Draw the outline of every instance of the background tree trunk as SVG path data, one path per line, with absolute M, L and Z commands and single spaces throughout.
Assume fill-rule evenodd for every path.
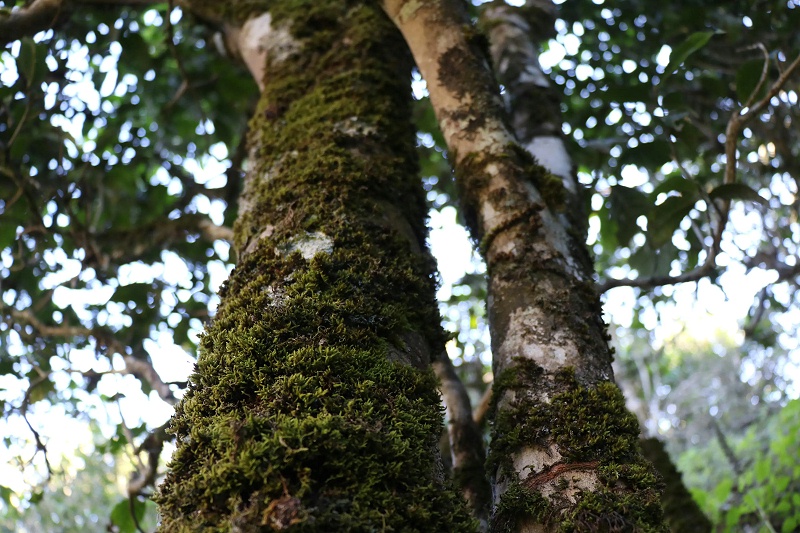
M 197 370 L 172 422 L 179 444 L 158 497 L 162 531 L 256 531 L 299 526 L 304 531 L 472 531 L 475 527 L 457 493 L 446 489 L 436 448 L 442 421 L 430 353 L 442 350 L 444 338 L 434 297 L 433 263 L 425 250 L 425 205 L 417 174 L 408 85 L 410 62 L 401 38 L 379 10 L 363 3 L 315 0 L 277 7 L 268 14 L 255 14 L 242 26 L 240 42 L 266 52 L 262 96 L 251 124 L 250 164 L 236 228 L 239 263 L 222 290 L 219 311 L 204 335 Z
M 652 462 L 665 481 L 665 491 L 662 499 L 666 521 L 672 533 L 709 533 L 713 525 L 701 510 L 684 485 L 681 474 L 675 466 L 666 450 L 663 442 L 655 437 L 641 439 L 640 443 L 644 456 Z

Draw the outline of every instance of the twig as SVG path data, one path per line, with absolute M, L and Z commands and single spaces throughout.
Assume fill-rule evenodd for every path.
M 737 479 L 742 476 L 743 470 L 740 463 L 718 423 L 716 419 L 712 417 L 711 422 L 713 428 L 724 454 L 728 460 Z M 751 498 L 755 506 L 761 520 L 764 525 L 770 533 L 777 533 L 771 523 L 767 514 L 755 497 L 751 495 Z
M 41 451 L 43 455 L 48 475 L 48 480 L 51 478 L 53 471 L 48 457 L 47 448 L 41 438 L 40 434 L 33 426 L 28 418 L 28 408 L 30 401 L 31 392 L 38 386 L 46 381 L 49 377 L 49 373 L 41 373 L 39 377 L 30 383 L 21 403 L 19 409 L 20 414 L 34 437 L 37 453 Z
M 758 93 L 765 82 L 768 74 L 770 60 L 769 59 L 769 53 L 765 46 L 761 43 L 757 43 L 757 44 L 747 48 L 758 48 L 763 53 L 764 59 L 764 66 L 763 64 L 761 75 L 757 84 L 748 98 L 748 99 L 744 105 L 745 108 L 749 108 L 752 104 Z
M 493 388 L 492 383 L 489 383 L 486 390 L 480 400 L 473 413 L 473 419 L 478 426 L 483 426 L 486 421 L 486 415 L 487 415 L 492 402 L 492 394 Z
M 48 29 L 54 26 L 63 12 L 64 0 L 35 0 L 22 8 L 14 9 L 8 14 L 4 15 L 0 14 L 0 47 L 6 44 Z

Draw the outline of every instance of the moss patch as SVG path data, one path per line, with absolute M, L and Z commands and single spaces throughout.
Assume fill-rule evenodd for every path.
M 491 452 L 488 461 L 489 469 L 499 469 L 511 478 L 510 493 L 503 494 L 499 508 L 515 509 L 514 513 L 505 512 L 495 517 L 497 531 L 513 531 L 513 525 L 522 520 L 558 523 L 561 531 L 663 531 L 660 501 L 661 481 L 652 468 L 638 453 L 638 421 L 626 410 L 623 395 L 612 382 L 603 382 L 590 386 L 579 383 L 572 368 L 548 376 L 531 360 L 517 359 L 514 366 L 501 374 L 495 383 L 495 419 Z M 566 472 L 570 464 L 590 466 L 596 472 L 599 483 L 595 490 L 581 492 L 574 503 L 553 500 L 542 506 L 533 473 L 528 479 L 517 479 L 513 472 L 512 455 L 530 445 L 548 448 L 554 444 L 562 456 L 561 467 Z M 514 391 L 515 397 L 510 405 L 497 410 L 497 403 L 506 391 Z M 531 390 L 546 394 L 551 399 L 546 403 L 525 394 Z
M 431 258 L 410 250 L 424 247 L 426 208 L 417 173 L 408 84 L 410 60 L 400 38 L 378 7 L 357 2 L 309 0 L 279 3 L 272 19 L 288 23 L 304 51 L 291 61 L 270 66 L 268 82 L 250 127 L 254 158 L 243 199 L 250 205 L 236 223 L 236 241 L 242 258 L 223 288 L 217 316 L 204 333 L 196 372 L 171 424 L 179 445 L 156 499 L 161 509 L 161 531 L 475 531 L 459 495 L 442 482 L 434 452 L 443 423 L 435 378 L 429 369 L 410 366 L 419 347 L 408 340 L 412 334 L 433 351 L 443 348 L 445 336 L 439 325 Z M 302 235 L 315 235 L 327 244 L 317 255 L 303 257 L 293 244 Z M 381 223 L 386 205 L 400 213 L 410 232 L 400 232 Z M 363 123 L 364 128 L 336 127 Z

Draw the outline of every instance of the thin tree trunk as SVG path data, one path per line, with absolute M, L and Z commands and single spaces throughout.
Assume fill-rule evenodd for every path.
M 506 125 L 502 104 L 478 34 L 468 19 L 463 3 L 457 0 L 384 0 L 384 6 L 403 34 L 428 85 L 431 100 L 454 163 L 462 195 L 462 206 L 472 231 L 480 241 L 489 272 L 489 314 L 494 362 L 494 419 L 489 464 L 495 483 L 495 510 L 492 527 L 497 531 L 666 531 L 661 511 L 658 478 L 638 450 L 638 422 L 625 408 L 624 399 L 615 384 L 598 295 L 594 288 L 592 263 L 583 240 L 583 225 L 573 222 L 563 179 L 531 159 Z
M 662 501 L 665 516 L 668 526 L 673 533 L 710 533 L 713 525 L 699 507 L 685 486 L 681 474 L 677 469 L 666 450 L 663 442 L 655 437 L 641 439 L 640 443 L 644 456 L 653 463 L 665 482 L 665 489 Z
M 474 531 L 475 526 L 458 494 L 445 486 L 436 448 L 442 422 L 430 354 L 442 351 L 444 339 L 434 298 L 433 264 L 425 250 L 425 205 L 417 174 L 408 86 L 410 59 L 401 38 L 375 5 L 335 0 L 312 0 L 277 4 L 269 14 L 233 8 L 223 1 L 218 8 L 234 14 L 229 33 L 262 85 L 262 96 L 251 124 L 250 163 L 236 228 L 239 263 L 221 291 L 221 305 L 203 337 L 197 369 L 172 422 L 179 444 L 157 499 L 164 532 L 297 530 L 306 531 Z M 203 2 L 205 16 L 215 7 Z
M 460 491 L 473 513 L 479 521 L 481 531 L 488 529 L 488 522 L 491 504 L 491 489 L 487 479 L 484 464 L 486 459 L 482 431 L 474 419 L 470 401 L 466 388 L 459 377 L 447 353 L 443 351 L 432 365 L 438 378 L 448 417 L 447 431 L 451 465 L 454 484 Z
M 506 99 L 513 129 L 519 141 L 538 162 L 553 174 L 562 178 L 569 207 L 566 212 L 570 214 L 576 225 L 584 221 L 585 213 L 578 183 L 571 159 L 568 154 L 561 129 L 560 95 L 540 66 L 537 45 L 554 34 L 555 6 L 550 0 L 529 0 L 523 10 L 503 3 L 490 4 L 482 13 L 482 23 L 487 28 L 492 58 L 498 80 L 506 89 Z M 710 532 L 711 524 L 688 492 L 679 473 L 666 451 L 662 442 L 655 438 L 639 439 L 644 457 L 651 462 L 665 482 L 662 504 L 666 521 L 672 532 Z

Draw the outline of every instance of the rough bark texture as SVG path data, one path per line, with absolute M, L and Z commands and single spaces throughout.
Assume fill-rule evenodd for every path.
M 401 39 L 382 12 L 369 4 L 331 0 L 297 0 L 275 3 L 268 19 L 249 1 L 232 21 L 260 20 L 248 53 L 263 53 L 266 66 L 260 103 L 251 125 L 251 162 L 235 232 L 240 261 L 221 291 L 221 303 L 215 319 L 204 334 L 197 368 L 172 423 L 179 445 L 157 498 L 161 516 L 160 531 L 474 531 L 475 526 L 458 494 L 445 486 L 436 448 L 442 422 L 435 379 L 429 367 L 431 348 L 441 351 L 444 340 L 434 299 L 433 263 L 424 251 L 426 208 L 417 176 L 408 87 L 410 61 Z M 230 17 L 232 3 L 220 3 Z M 278 32 L 282 38 L 269 40 L 269 32 Z
M 641 439 L 640 443 L 644 456 L 653 463 L 663 478 L 666 486 L 662 500 L 666 521 L 672 533 L 709 533 L 712 529 L 712 525 L 708 518 L 701 510 L 684 485 L 681 474 L 674 465 L 661 440 L 652 437 Z
M 384 6 L 405 37 L 427 84 L 439 123 L 451 153 L 462 194 L 462 204 L 474 235 L 480 240 L 489 271 L 489 314 L 494 362 L 494 419 L 489 464 L 495 483 L 495 512 L 492 526 L 495 531 L 665 531 L 659 500 L 659 480 L 638 450 L 638 422 L 625 408 L 623 397 L 614 382 L 599 300 L 592 279 L 592 264 L 584 244 L 582 226 L 572 224 L 562 178 L 535 162 L 517 142 L 504 121 L 503 107 L 485 57 L 485 40 L 474 30 L 460 1 L 385 0 Z
M 556 16 L 556 6 L 549 0 L 531 0 L 522 8 L 513 7 L 503 2 L 488 4 L 481 14 L 480 24 L 487 32 L 494 71 L 498 81 L 507 89 L 504 96 L 512 129 L 518 141 L 535 160 L 551 174 L 562 179 L 566 208 L 558 214 L 562 217 L 569 216 L 568 224 L 585 233 L 586 218 L 582 200 L 582 188 L 579 183 L 562 134 L 561 95 L 539 64 L 538 44 L 555 35 L 554 25 Z

